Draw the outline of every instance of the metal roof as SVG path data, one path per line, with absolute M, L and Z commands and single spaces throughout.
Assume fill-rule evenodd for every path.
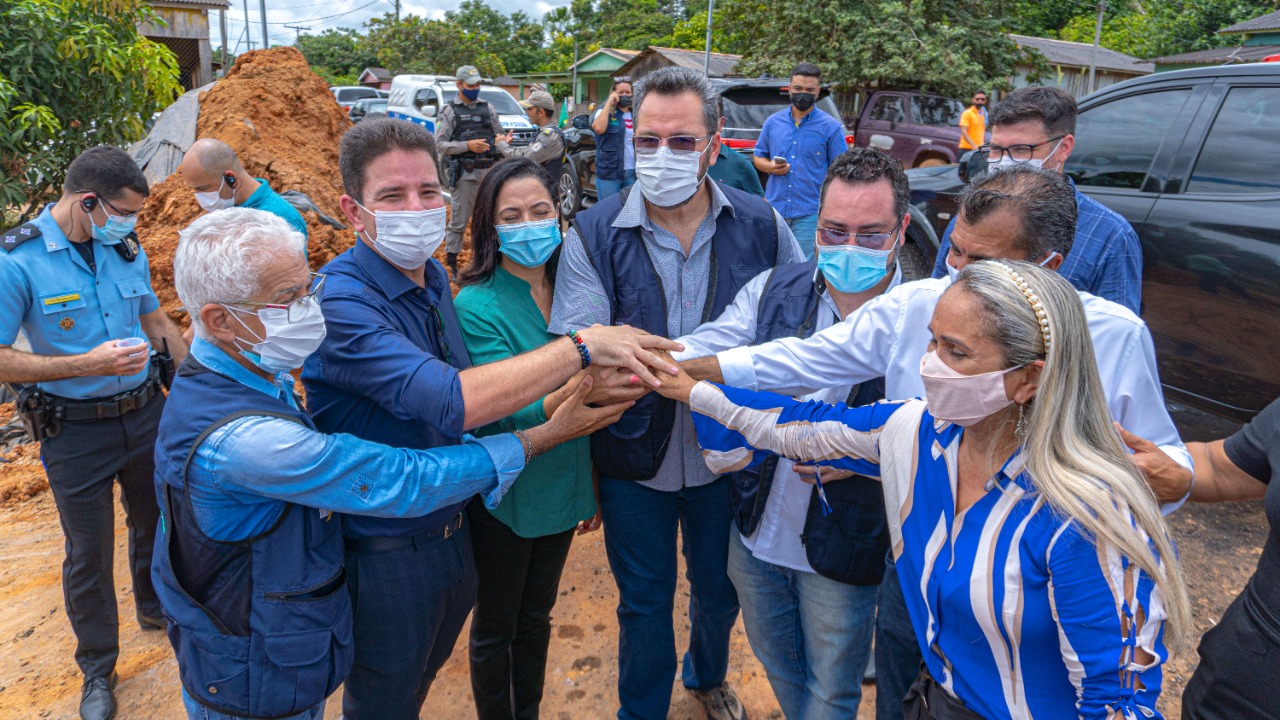
M 1269 30 L 1280 30 L 1280 9 L 1253 19 L 1241 22 L 1223 29 L 1219 30 L 1219 34 L 1238 33 L 1244 33 Z
M 705 57 L 702 51 L 650 46 L 641 52 L 617 70 L 615 74 L 622 75 L 645 59 L 654 55 L 659 55 L 674 65 L 703 71 Z M 727 77 L 736 75 L 735 69 L 742 56 L 731 54 L 712 52 L 707 70 L 709 77 Z
M 1010 37 L 1022 48 L 1032 48 L 1040 52 L 1052 64 L 1088 68 L 1092 61 L 1095 46 L 1091 44 L 1011 34 Z M 1097 69 L 1131 73 L 1136 75 L 1154 72 L 1154 64 L 1142 61 L 1138 58 L 1099 46 L 1097 50 Z
M 1240 62 L 1240 63 L 1261 61 L 1264 57 L 1280 53 L 1280 45 L 1263 45 L 1259 46 L 1236 46 L 1203 50 L 1151 59 L 1153 63 L 1165 65 L 1170 64 L 1215 64 Z
M 171 6 L 188 7 L 196 9 L 207 9 L 220 10 L 227 9 L 231 6 L 229 0 L 150 0 L 147 4 L 155 6 Z
M 641 51 L 636 51 L 613 48 L 600 48 L 584 57 L 580 58 L 578 62 L 569 66 L 570 72 L 573 67 L 582 65 L 598 55 L 605 54 L 620 60 L 625 63 L 639 54 Z
M 381 82 L 382 81 L 389 81 L 393 79 L 391 73 L 386 68 L 378 67 L 365 67 L 360 74 L 361 78 L 367 73 L 372 76 L 374 80 Z

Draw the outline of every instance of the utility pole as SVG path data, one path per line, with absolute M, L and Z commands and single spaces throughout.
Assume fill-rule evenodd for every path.
M 395 0 L 394 4 L 395 10 L 395 19 L 398 24 L 401 18 L 401 5 L 400 0 Z
M 245 27 L 244 34 L 247 47 L 251 52 L 253 49 L 253 43 L 251 33 L 250 31 L 251 27 L 249 19 L 248 0 L 243 0 L 244 15 L 245 21 Z
M 578 45 L 575 32 L 574 47 L 574 60 L 572 78 L 572 94 L 575 111 L 579 102 L 578 89 Z
M 302 26 L 285 24 L 284 27 L 287 29 L 295 29 L 295 45 L 297 45 L 299 41 L 301 31 L 305 30 L 309 30 L 309 26 Z
M 1102 26 L 1104 12 L 1107 7 L 1105 0 L 1099 0 L 1098 4 L 1093 47 L 1088 80 L 1087 93 L 1091 93 L 1096 89 L 1095 82 L 1095 74 Z
M 260 10 L 262 30 L 262 45 L 263 49 L 267 49 L 269 46 L 267 23 L 266 0 L 260 0 Z
M 228 70 L 227 63 L 228 47 L 228 36 L 227 9 L 222 9 L 220 14 L 221 56 L 221 65 L 224 76 Z
M 714 10 L 714 0 L 709 0 L 707 14 L 708 12 L 706 31 L 706 40 L 704 58 L 704 75 L 709 75 L 709 66 L 712 43 L 713 14 Z

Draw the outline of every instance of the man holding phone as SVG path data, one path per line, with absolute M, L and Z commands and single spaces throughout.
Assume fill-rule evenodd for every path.
M 813 63 L 799 63 L 792 72 L 789 87 L 790 106 L 771 115 L 764 123 L 754 151 L 753 163 L 757 170 L 771 176 L 766 183 L 766 199 L 785 220 L 808 258 L 812 260 L 820 190 L 830 164 L 848 149 L 843 127 L 838 119 L 815 107 L 821 92 L 821 70 Z

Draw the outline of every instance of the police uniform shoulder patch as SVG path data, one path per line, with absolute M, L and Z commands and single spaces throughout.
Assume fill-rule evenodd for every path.
M 557 132 L 555 128 L 551 127 L 543 127 L 540 133 L 548 136 L 555 135 Z
M 11 252 L 19 246 L 30 240 L 41 237 L 42 231 L 33 223 L 27 223 L 18 227 L 0 233 L 0 250 L 7 252 Z

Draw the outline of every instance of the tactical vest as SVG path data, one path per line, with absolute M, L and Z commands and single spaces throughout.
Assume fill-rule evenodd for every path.
M 561 146 L 561 151 L 557 157 L 540 163 L 542 167 L 546 170 L 558 188 L 560 179 L 565 169 L 567 156 L 568 145 L 563 131 L 554 125 L 547 125 L 539 129 L 539 134 L 551 129 L 559 139 Z
M 272 527 L 254 537 L 232 543 L 210 539 L 199 529 L 187 490 L 187 470 L 197 447 L 214 431 L 245 415 L 283 418 L 315 429 L 308 416 L 286 403 L 205 368 L 190 356 L 182 365 L 163 415 L 156 447 L 156 481 L 162 512 L 152 571 L 156 589 L 169 622 L 168 633 L 177 657 L 182 685 L 197 702 L 222 714 L 255 718 L 286 718 L 312 707 L 334 692 L 347 676 L 352 664 L 352 611 L 345 581 L 341 525 L 336 517 L 326 520 L 317 509 L 281 502 L 281 513 Z
M 811 491 L 810 508 L 802 540 L 810 563 L 816 572 L 837 581 L 861 585 L 877 584 L 883 571 L 883 559 L 887 546 L 887 526 L 881 486 L 878 480 L 856 475 L 851 478 L 826 484 L 824 490 L 833 511 L 829 516 L 821 512 L 816 487 Z M 770 274 L 758 305 L 755 345 L 786 337 L 807 338 L 814 330 L 826 281 L 815 279 L 817 260 L 779 266 Z M 750 469 L 729 473 L 731 504 L 737 526 L 744 537 L 754 534 L 764 513 L 779 458 L 770 454 L 760 465 Z M 846 402 L 851 408 L 884 400 L 884 379 L 878 378 L 853 386 Z
M 597 136 L 595 160 L 596 175 L 598 179 L 619 180 L 625 176 L 624 160 L 625 128 L 623 114 L 620 110 L 615 110 L 610 115 L 605 132 Z
M 478 99 L 475 104 L 470 106 L 457 102 L 451 103 L 455 117 L 449 141 L 464 141 L 476 139 L 482 139 L 488 142 L 490 149 L 484 153 L 476 153 L 469 151 L 448 157 L 463 159 L 492 159 L 501 157 L 496 148 L 496 136 L 494 132 L 492 110 L 488 103 Z
M 574 225 L 610 302 L 610 324 L 626 324 L 660 336 L 668 336 L 667 310 L 664 288 L 638 227 L 617 228 L 612 225 L 630 193 L 626 191 L 608 198 L 575 217 Z M 711 268 L 703 321 L 719 316 L 745 283 L 776 264 L 779 241 L 774 211 L 763 199 L 731 188 L 720 187 L 732 207 L 719 214 L 711 244 Z M 624 413 L 618 422 L 591 435 L 592 457 L 601 474 L 622 479 L 649 480 L 657 473 L 667 449 L 675 419 L 676 403 L 651 392 Z

